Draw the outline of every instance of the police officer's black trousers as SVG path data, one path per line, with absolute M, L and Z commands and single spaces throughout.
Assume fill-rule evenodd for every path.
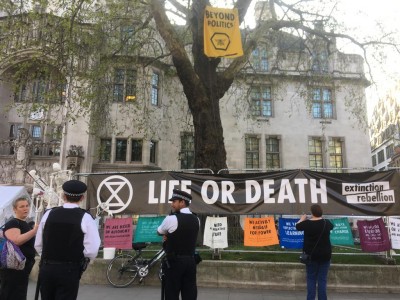
M 80 276 L 80 268 L 79 264 L 42 264 L 40 268 L 39 278 L 40 280 L 40 292 L 42 300 L 76 300 L 78 295 Z
M 197 300 L 196 270 L 196 264 L 193 256 L 180 256 L 169 262 L 170 267 L 165 269 L 165 300 L 179 300 L 179 294 L 181 294 L 182 300 Z

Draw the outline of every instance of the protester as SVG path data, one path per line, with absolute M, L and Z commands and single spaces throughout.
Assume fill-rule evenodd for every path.
M 65 202 L 63 206 L 50 209 L 44 215 L 39 225 L 37 237 L 35 243 L 35 248 L 41 256 L 39 275 L 39 281 L 41 297 L 42 300 L 73 300 L 77 299 L 80 278 L 88 263 L 88 259 L 92 259 L 96 258 L 100 244 L 100 239 L 97 226 L 91 215 L 84 210 L 80 208 L 78 204 L 83 200 L 87 187 L 83 182 L 76 180 L 71 180 L 64 183 L 62 187 L 64 194 L 63 198 Z
M 173 211 L 172 215 L 166 217 L 162 223 L 158 228 L 158 234 L 164 236 L 164 246 L 166 254 L 166 261 L 163 268 L 164 272 L 163 286 L 165 286 L 165 300 L 179 300 L 179 294 L 181 294 L 182 300 L 197 300 L 196 265 L 194 256 L 197 237 L 199 230 L 199 219 L 192 213 L 188 207 L 192 199 L 191 195 L 183 191 L 174 189 L 172 196 L 169 200 Z
M 35 262 L 35 250 L 34 245 L 35 237 L 38 227 L 36 224 L 31 225 L 26 222 L 28 216 L 30 212 L 30 201 L 28 198 L 20 197 L 13 201 L 12 204 L 15 217 L 6 223 L 4 229 L 4 234 L 6 238 L 15 243 L 20 249 L 26 258 L 25 266 L 24 270 L 0 269 L 0 276 L 1 284 L 0 297 L 1 300 L 26 300 L 29 278 L 29 276 Z
M 296 229 L 300 231 L 304 231 L 304 240 L 303 251 L 312 257 L 310 263 L 306 264 L 307 280 L 307 300 L 314 300 L 316 296 L 316 290 L 318 290 L 318 300 L 327 300 L 327 278 L 330 265 L 332 250 L 330 240 L 330 232 L 333 228 L 333 224 L 328 220 L 322 218 L 323 211 L 320 205 L 316 204 L 311 206 L 311 212 L 312 216 L 309 220 L 304 213 L 296 224 Z

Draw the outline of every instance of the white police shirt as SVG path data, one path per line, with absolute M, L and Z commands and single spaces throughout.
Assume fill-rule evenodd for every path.
M 89 214 L 85 213 L 82 219 L 81 226 L 82 231 L 84 234 L 84 242 L 83 240 L 84 249 L 83 251 L 84 257 L 90 258 L 92 260 L 97 257 L 98 252 L 101 242 L 96 222 L 93 219 Z M 48 210 L 43 216 L 40 222 L 36 236 L 35 243 L 35 248 L 39 255 L 43 254 L 42 253 L 43 243 L 43 229 L 51 210 Z M 73 203 L 64 203 L 63 207 L 67 209 L 77 208 L 80 205 Z
M 176 215 L 170 215 L 166 217 L 158 228 L 157 231 L 160 235 L 165 235 L 165 234 L 174 232 L 177 229 L 178 225 L 178 221 Z M 192 213 L 189 208 L 185 207 L 180 210 L 180 213 L 187 214 L 192 214 Z

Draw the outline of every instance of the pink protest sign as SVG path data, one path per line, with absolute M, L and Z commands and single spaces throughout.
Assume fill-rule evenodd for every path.
M 361 220 L 357 221 L 357 226 L 359 231 L 360 241 L 361 247 L 363 251 L 368 252 L 380 252 L 390 250 L 390 242 L 388 232 L 382 219 L 382 218 L 370 221 L 365 220 L 365 221 Z
M 132 249 L 132 243 L 133 229 L 132 218 L 117 218 L 115 219 L 107 219 L 105 223 L 104 232 L 104 247 L 113 247 L 117 249 Z

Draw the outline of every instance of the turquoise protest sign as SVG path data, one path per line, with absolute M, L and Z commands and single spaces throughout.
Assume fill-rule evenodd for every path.
M 160 224 L 161 224 L 165 217 L 166 216 L 162 216 L 158 217 L 139 217 L 135 233 L 134 242 L 134 243 L 143 242 L 162 242 L 162 236 L 157 235 L 157 229 Z
M 335 245 L 349 245 L 353 246 L 354 242 L 350 225 L 347 218 L 338 218 L 329 220 L 333 223 L 334 227 L 332 231 L 331 232 L 330 239 L 332 244 Z

